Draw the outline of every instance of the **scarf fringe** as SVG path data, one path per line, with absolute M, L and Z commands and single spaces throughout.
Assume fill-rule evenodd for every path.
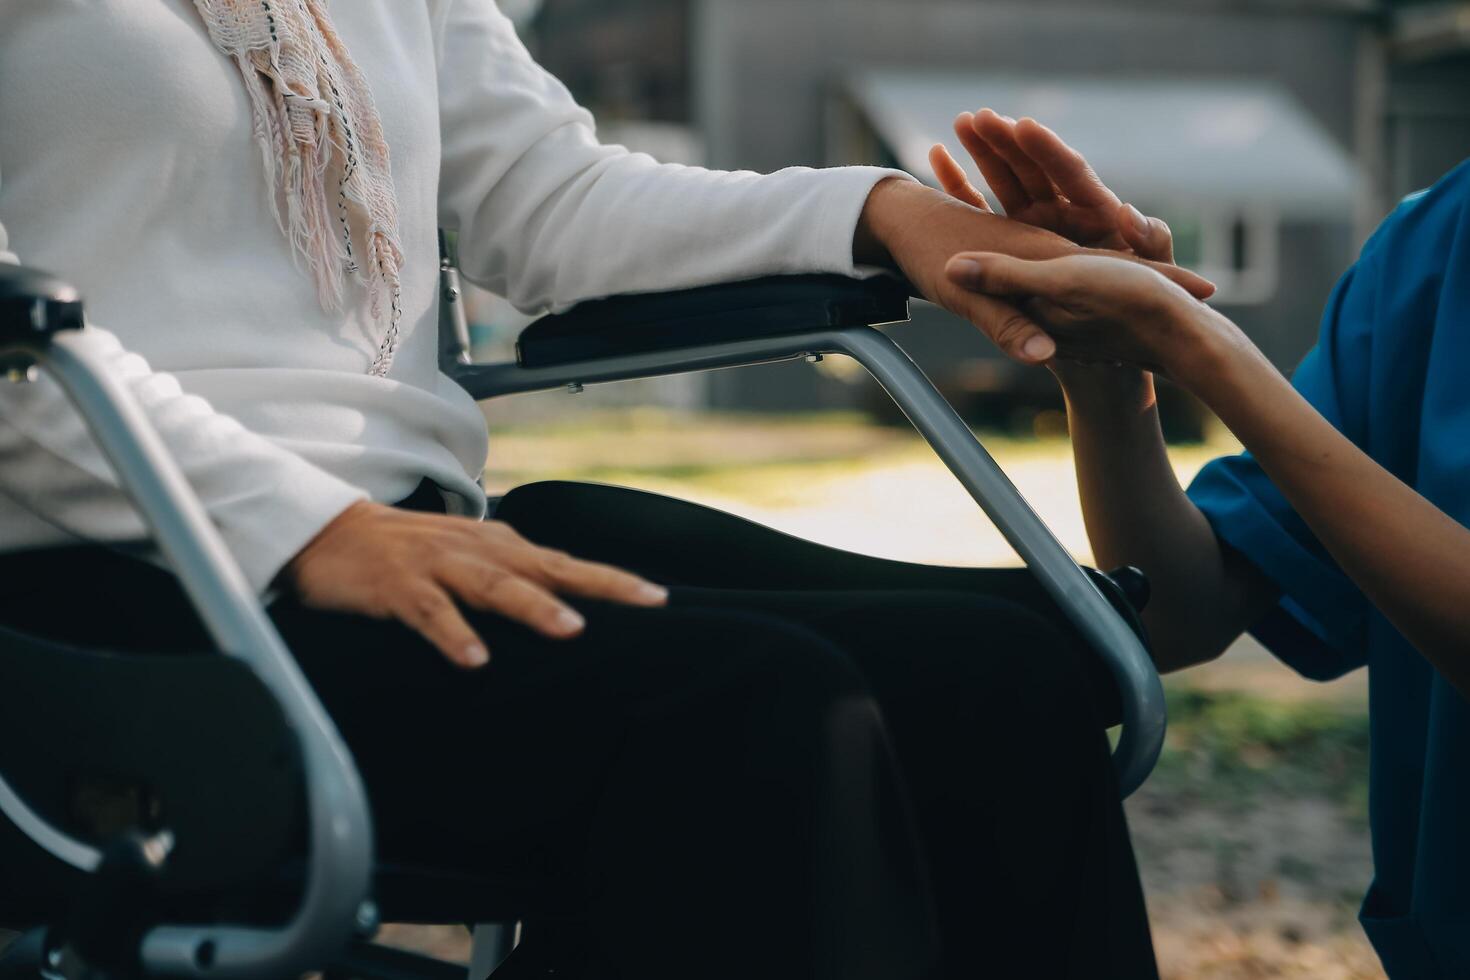
M 340 312 L 347 302 L 347 278 L 355 278 L 366 291 L 370 312 L 380 324 L 386 319 L 382 300 L 387 296 L 386 324 L 368 373 L 386 377 L 396 352 L 401 316 L 401 271 L 404 261 L 397 223 L 397 202 L 386 138 L 366 80 L 334 30 L 322 0 L 194 0 L 217 47 L 232 58 L 244 78 L 253 118 L 253 136 L 261 152 L 267 183 L 267 200 L 273 217 L 290 247 L 294 262 L 315 280 L 320 305 L 329 312 Z

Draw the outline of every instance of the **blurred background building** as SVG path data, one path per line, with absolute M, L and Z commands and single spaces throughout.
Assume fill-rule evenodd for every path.
M 597 114 L 603 136 L 670 161 L 762 170 L 792 165 L 888 164 L 929 179 L 925 155 L 932 142 L 945 141 L 965 160 L 949 129 L 955 113 L 987 105 L 1012 116 L 1035 115 L 1077 145 L 1123 198 L 1167 219 L 1175 230 L 1180 260 L 1219 282 L 1218 306 L 1239 322 L 1278 365 L 1289 370 L 1311 344 L 1326 295 L 1366 234 L 1402 195 L 1427 185 L 1470 153 L 1470 3 L 1393 0 L 530 0 L 506 0 L 538 58 Z M 900 341 L 981 423 L 1022 416 L 1055 398 L 1049 379 L 1000 360 L 976 334 L 936 308 L 918 303 L 914 324 L 894 329 Z M 877 406 L 867 385 L 834 369 L 819 372 L 796 364 L 668 382 L 651 396 L 678 404 L 780 410 Z M 501 321 L 502 336 L 519 325 L 502 307 L 482 304 L 480 320 Z

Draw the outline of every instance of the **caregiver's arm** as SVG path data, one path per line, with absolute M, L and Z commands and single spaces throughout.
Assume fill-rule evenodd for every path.
M 1151 638 L 1154 657 L 1162 671 L 1178 670 L 1216 657 L 1273 606 L 1279 591 L 1246 560 L 1221 544 L 1204 515 L 1185 494 L 1169 460 L 1158 414 L 1152 374 L 1134 366 L 1057 360 L 1051 365 L 1063 388 L 1084 519 L 1095 560 L 1103 568 L 1132 566 L 1147 570 L 1153 594 L 1143 616 Z
M 1160 369 L 1200 397 L 1237 436 L 1342 569 L 1377 608 L 1462 692 L 1470 694 L 1470 545 L 1468 530 L 1376 463 L 1318 413 L 1230 321 L 1147 269 L 1097 256 L 1076 256 L 1034 263 L 996 255 L 957 256 L 950 270 L 957 283 L 1024 304 L 1056 338 L 1063 357 L 1117 360 Z M 1179 533 L 1192 535 L 1191 520 L 1167 513 L 1162 518 Z M 1198 543 L 1182 550 L 1209 555 Z M 1206 558 L 1200 565 L 1208 574 L 1212 563 Z M 1178 609 L 1176 616 L 1201 610 Z
M 957 289 L 943 277 L 944 261 L 957 250 L 984 249 L 1038 258 L 1075 252 L 1078 247 L 1053 233 L 988 214 L 892 171 L 873 168 L 789 169 L 770 174 L 727 172 L 667 164 L 598 141 L 591 116 L 532 59 L 492 0 L 442 0 L 435 15 L 443 158 L 440 177 L 440 213 L 445 224 L 460 231 L 460 261 L 465 275 L 527 310 L 564 308 L 583 300 L 617 293 L 662 291 L 777 274 L 820 272 L 856 275 L 863 264 L 893 264 L 926 295 L 978 324 L 1020 358 L 1043 361 L 1051 349 L 1025 351 L 1030 334 L 1014 329 L 1025 321 L 1002 303 Z M 1211 288 L 1200 279 L 1172 271 L 1203 295 Z
M 1215 657 L 1271 607 L 1277 589 L 1248 562 L 1220 544 L 1204 516 L 1182 490 L 1168 457 L 1157 412 L 1153 374 L 1134 366 L 1084 363 L 1057 358 L 1048 363 L 1066 394 L 1069 427 L 1084 518 L 1096 562 L 1105 569 L 1130 565 L 1147 570 L 1154 594 L 1143 616 L 1160 669 L 1178 669 Z M 1018 122 L 984 109 L 958 116 L 953 129 L 1009 217 L 1055 231 L 1081 245 L 1129 251 L 1143 258 L 1173 264 L 1173 242 L 1168 226 L 1121 202 L 1080 154 L 1049 129 L 1029 118 Z M 941 143 L 929 156 L 940 185 L 954 198 L 987 208 L 983 197 Z

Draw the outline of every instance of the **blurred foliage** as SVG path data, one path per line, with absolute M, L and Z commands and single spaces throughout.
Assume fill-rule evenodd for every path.
M 1355 821 L 1366 821 L 1369 744 L 1369 720 L 1364 707 L 1321 701 L 1280 701 L 1238 692 L 1176 687 L 1167 690 L 1170 724 L 1168 738 L 1153 781 L 1171 792 L 1227 806 L 1250 807 L 1259 795 L 1319 797 L 1334 801 Z

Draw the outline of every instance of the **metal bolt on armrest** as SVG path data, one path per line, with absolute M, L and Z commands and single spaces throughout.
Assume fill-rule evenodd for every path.
M 37 349 L 46 347 L 58 332 L 81 329 L 84 323 L 83 305 L 78 291 L 71 285 L 47 273 L 26 267 L 0 264 L 0 370 L 10 382 L 27 382 L 33 380 Z

